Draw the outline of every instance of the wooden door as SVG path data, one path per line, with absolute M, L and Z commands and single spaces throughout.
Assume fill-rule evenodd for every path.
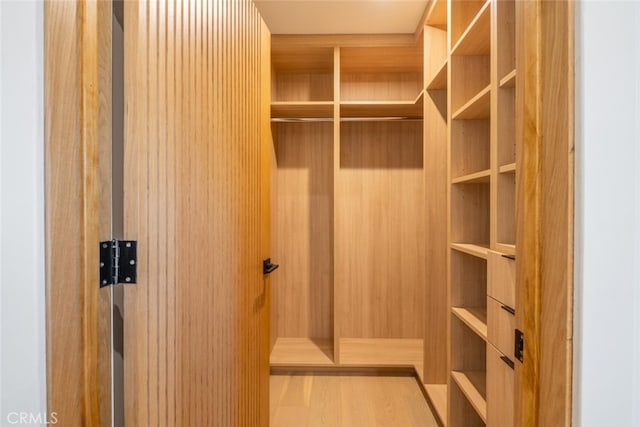
M 268 251 L 268 234 L 261 216 L 264 210 L 262 184 L 262 145 L 265 111 L 262 101 L 268 94 L 261 81 L 264 41 L 268 34 L 251 0 L 182 1 L 164 0 L 156 2 L 125 2 L 125 164 L 124 175 L 125 237 L 138 240 L 138 283 L 126 289 L 124 314 L 125 406 L 125 425 L 216 426 L 255 426 L 268 424 L 268 301 L 267 284 L 262 272 L 262 261 Z

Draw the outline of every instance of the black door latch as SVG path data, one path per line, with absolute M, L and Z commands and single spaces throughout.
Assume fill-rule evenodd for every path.
M 268 258 L 264 260 L 263 261 L 263 273 L 264 275 L 269 274 L 276 270 L 279 266 L 280 265 L 270 263 L 272 259 Z

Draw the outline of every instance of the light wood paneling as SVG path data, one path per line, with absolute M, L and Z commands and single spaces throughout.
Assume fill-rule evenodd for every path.
M 448 61 L 446 38 L 446 31 L 426 26 L 424 32 L 425 83 L 431 81 L 431 85 L 441 89 L 428 91 L 424 101 L 424 153 L 423 157 L 426 207 L 425 208 L 425 255 L 424 366 L 423 381 L 428 384 L 447 384 L 447 322 L 448 310 L 446 261 L 447 255 L 447 126 L 446 118 Z M 437 22 L 442 22 L 442 17 L 435 14 L 444 9 L 444 24 L 446 28 L 446 1 L 434 1 L 432 18 Z M 439 85 L 433 83 L 438 79 L 431 79 L 437 75 L 441 76 Z M 446 399 L 444 413 L 441 418 L 446 420 Z
M 98 288 L 98 241 L 110 237 L 111 103 L 110 80 L 110 41 L 111 11 L 108 2 L 85 1 L 81 2 L 48 2 L 44 4 L 45 34 L 45 191 L 46 195 L 47 359 L 47 406 L 50 412 L 56 412 L 60 423 L 67 425 L 111 425 L 110 304 L 110 290 Z
M 519 264 L 517 272 L 517 295 L 518 309 L 516 323 L 525 334 L 524 364 L 516 363 L 516 388 L 519 394 L 516 410 L 516 418 L 523 425 L 571 425 L 572 375 L 573 252 L 574 96 L 574 5 L 570 2 L 535 2 L 516 2 L 516 21 L 522 30 L 517 31 L 516 46 L 523 46 L 523 51 L 517 51 L 516 58 L 518 72 L 516 113 L 521 112 L 524 124 L 516 128 L 516 136 L 522 139 L 522 150 L 516 152 L 517 174 L 517 257 Z
M 273 259 L 282 266 L 273 277 L 274 316 L 277 316 L 275 333 L 277 337 L 298 337 L 329 338 L 333 336 L 333 271 L 331 254 L 333 243 L 332 233 L 333 215 L 333 123 L 281 123 L 273 125 L 273 131 L 277 165 L 272 224 L 273 230 Z
M 332 375 L 272 375 L 271 380 L 271 392 L 274 397 L 271 406 L 271 427 L 338 427 L 371 426 L 435 427 L 438 425 L 425 400 L 418 384 L 413 377 L 375 376 L 350 375 L 346 376 Z
M 260 353 L 268 351 L 268 324 L 263 315 L 268 302 L 267 287 L 262 275 L 262 259 L 268 246 L 261 211 L 264 149 L 263 142 L 268 112 L 268 92 L 262 79 L 265 29 L 251 1 L 125 2 L 125 234 L 138 241 L 138 283 L 125 290 L 125 416 L 127 425 L 268 425 L 264 403 L 268 398 L 266 356 Z
M 415 201 L 422 200 L 424 188 L 422 138 L 422 124 L 418 122 L 395 122 L 373 123 L 342 123 L 340 138 L 340 167 L 337 178 L 340 191 L 336 196 L 337 209 L 336 216 L 336 307 L 339 320 L 339 336 L 365 338 L 421 338 L 424 330 L 423 319 L 424 297 L 424 205 Z

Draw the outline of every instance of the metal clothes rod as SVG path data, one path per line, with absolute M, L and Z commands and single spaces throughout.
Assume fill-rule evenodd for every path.
M 350 118 L 340 118 L 340 122 L 361 122 L 384 121 L 423 121 L 423 118 L 395 117 L 354 117 Z M 333 118 L 272 118 L 270 122 L 280 122 L 284 123 L 289 122 L 334 122 Z

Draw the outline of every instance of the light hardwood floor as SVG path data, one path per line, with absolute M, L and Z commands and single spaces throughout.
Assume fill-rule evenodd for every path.
M 324 375 L 272 375 L 270 386 L 271 398 L 270 409 L 271 427 L 374 427 L 378 426 L 399 427 L 437 427 L 437 423 L 426 402 L 414 377 L 408 376 Z

